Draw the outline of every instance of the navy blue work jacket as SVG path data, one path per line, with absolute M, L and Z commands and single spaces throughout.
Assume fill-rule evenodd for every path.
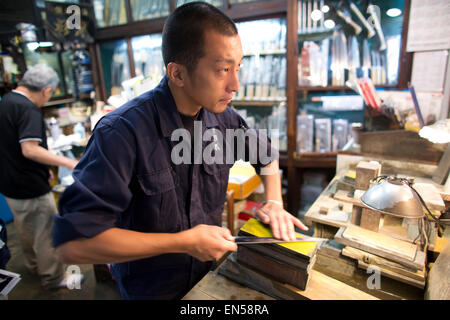
M 146 233 L 175 233 L 202 224 L 221 226 L 223 208 L 225 200 L 230 164 L 195 164 L 190 172 L 190 165 L 182 164 L 175 165 L 171 160 L 171 150 L 178 141 L 171 141 L 171 133 L 178 128 L 184 128 L 165 76 L 156 88 L 134 99 L 102 118 L 96 126 L 85 153 L 74 171 L 75 182 L 67 188 L 60 200 L 60 216 L 55 216 L 54 239 L 55 246 L 74 239 L 93 237 L 110 228 L 115 227 Z M 126 299 L 179 299 L 186 293 L 210 270 L 212 262 L 204 263 L 186 254 L 164 254 L 150 258 L 111 265 L 112 274 L 119 286 L 122 297 Z M 241 128 L 247 124 L 231 107 L 217 115 L 201 109 L 202 130 L 215 127 L 226 136 L 225 129 Z M 258 171 L 264 164 L 254 164 Z M 188 183 L 190 173 L 192 182 L 191 189 Z

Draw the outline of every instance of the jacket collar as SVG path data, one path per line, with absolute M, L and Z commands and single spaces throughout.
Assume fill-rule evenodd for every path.
M 158 112 L 161 132 L 164 137 L 170 137 L 173 131 L 179 128 L 183 128 L 182 121 L 178 111 L 172 94 L 168 85 L 168 77 L 165 75 L 158 85 L 154 90 L 154 102 Z M 218 126 L 217 116 L 202 108 L 200 111 L 201 113 L 199 118 L 202 120 L 204 127 L 209 128 Z

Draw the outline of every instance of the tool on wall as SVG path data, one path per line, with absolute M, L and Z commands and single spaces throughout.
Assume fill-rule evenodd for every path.
M 379 37 L 380 43 L 380 45 L 379 50 L 382 51 L 386 50 L 387 47 L 383 31 L 381 26 L 380 17 L 381 15 L 379 7 L 375 5 L 371 4 L 367 7 L 367 11 L 370 15 L 370 21 L 373 23 Z
M 339 9 L 336 9 L 336 12 L 338 15 L 340 17 L 348 24 L 353 28 L 356 35 L 358 35 L 362 32 L 362 28 L 355 22 L 352 19 L 350 14 L 343 11 Z
M 367 30 L 368 32 L 367 38 L 372 38 L 376 33 L 374 29 L 370 23 L 367 20 L 358 8 L 354 3 L 350 1 L 350 8 L 359 19 Z

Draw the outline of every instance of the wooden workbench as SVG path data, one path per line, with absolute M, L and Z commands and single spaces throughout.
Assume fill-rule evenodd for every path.
M 423 299 L 425 290 L 382 276 L 380 288 L 369 289 L 367 285 L 369 275 L 365 270 L 360 268 L 355 260 L 342 255 L 342 250 L 345 246 L 332 241 L 320 249 L 317 254 L 317 260 L 312 271 L 306 290 L 302 291 L 264 276 L 239 264 L 231 254 L 219 268 L 207 274 L 184 298 L 188 300 L 205 299 L 231 300 L 240 299 L 319 299 L 323 300 L 332 299 L 356 299 L 360 300 L 371 299 Z M 307 212 L 304 219 L 306 224 L 315 228 L 315 236 L 333 238 L 339 228 L 348 226 L 351 222 L 352 203 L 345 203 L 341 211 L 348 214 L 320 214 L 320 209 L 326 202 L 329 206 L 332 201 L 330 194 L 335 192 L 336 181 L 344 175 L 347 170 L 354 169 L 358 162 L 364 160 L 378 160 L 382 165 L 382 174 L 395 174 L 414 177 L 416 182 L 431 183 L 441 190 L 442 186 L 434 184 L 430 178 L 435 170 L 435 165 L 420 164 L 412 162 L 378 159 L 372 157 L 368 159 L 360 156 L 338 155 L 336 167 L 338 173 Z M 390 234 L 395 226 L 386 224 L 380 229 L 381 233 Z M 226 277 L 219 272 L 220 268 L 225 269 Z

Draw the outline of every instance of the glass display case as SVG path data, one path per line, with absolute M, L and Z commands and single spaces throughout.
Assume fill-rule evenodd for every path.
M 237 23 L 238 29 L 243 47 L 244 56 L 239 74 L 239 90 L 235 95 L 232 103 L 250 127 L 268 130 L 269 137 L 277 142 L 281 151 L 287 150 L 286 103 L 286 55 L 286 20 L 281 18 L 268 19 Z
M 96 23 L 98 28 L 108 27 L 127 23 L 127 17 L 126 13 L 125 0 L 92 0 L 93 5 Z
M 23 48 L 24 56 L 27 67 L 33 66 L 37 64 L 44 63 L 53 68 L 58 75 L 59 79 L 58 85 L 53 94 L 52 98 L 56 98 L 65 96 L 69 94 L 65 85 L 64 77 L 64 73 L 61 65 L 60 54 L 59 52 L 41 52 L 34 50 L 30 49 L 26 44 Z
M 100 49 L 100 56 L 104 82 L 106 98 L 111 97 L 109 96 L 119 94 L 122 90 L 121 85 L 123 81 L 130 79 L 130 73 L 128 52 L 127 43 L 125 40 L 119 40 L 117 41 L 112 41 L 100 43 L 99 47 Z
M 130 0 L 133 21 L 138 21 L 168 16 L 169 12 L 169 0 L 155 0 L 151 1 L 145 0 Z
M 373 0 L 370 4 L 357 2 L 339 3 L 335 1 L 315 0 L 311 1 L 298 0 L 298 30 L 299 44 L 298 83 L 299 87 L 320 86 L 344 87 L 349 79 L 351 81 L 357 78 L 370 78 L 375 86 L 397 86 L 401 49 L 404 0 Z
M 244 53 L 244 57 L 239 77 L 240 83 L 240 87 L 239 91 L 236 95 L 236 100 L 278 101 L 285 100 L 286 76 L 286 23 L 285 19 L 267 19 L 262 20 L 238 23 L 237 26 L 241 39 Z
M 72 56 L 73 52 L 70 50 L 61 53 L 61 57 L 63 66 L 64 74 L 64 79 L 66 87 L 66 91 L 68 95 L 74 95 L 75 81 L 74 83 L 73 73 Z
M 162 42 L 162 34 L 153 34 L 131 38 L 131 43 L 133 51 L 133 55 L 136 77 L 141 75 L 145 78 L 151 78 L 152 83 L 158 84 L 164 75 L 165 73 L 165 68 L 163 60 L 161 48 Z

